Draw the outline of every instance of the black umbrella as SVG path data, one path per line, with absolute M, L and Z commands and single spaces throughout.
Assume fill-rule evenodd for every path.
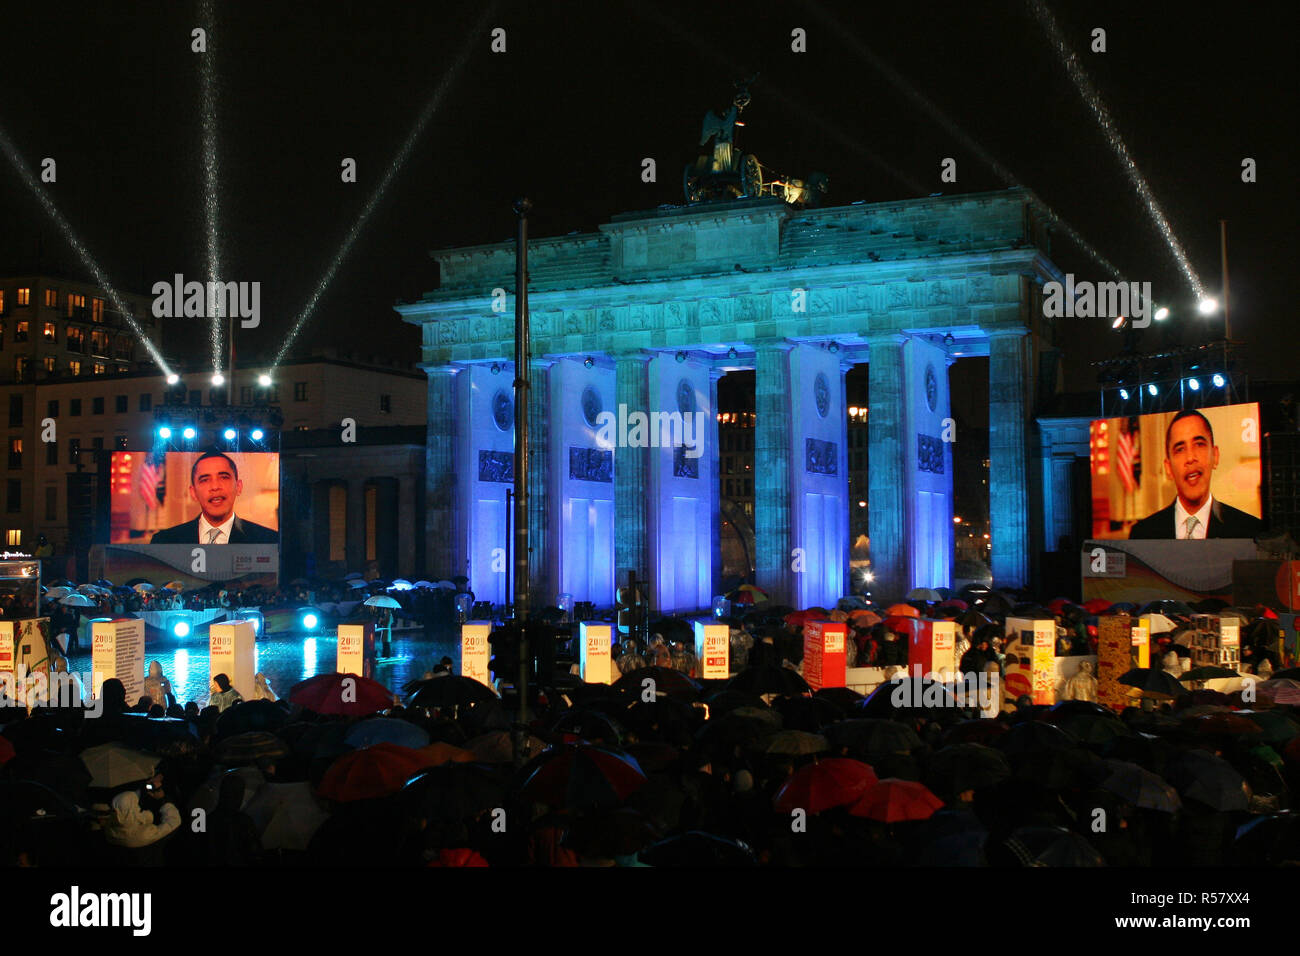
M 871 756 L 910 752 L 922 746 L 922 740 L 910 726 L 901 722 L 878 718 L 858 718 L 833 724 L 825 729 L 823 733 L 834 747 L 845 747 L 851 751 Z
M 623 736 L 623 729 L 617 721 L 609 716 L 592 709 L 584 707 L 567 710 L 552 725 L 552 733 L 572 735 L 580 739 L 596 742 L 603 742 L 611 746 L 618 746 Z
M 783 725 L 788 728 L 818 733 L 824 728 L 835 723 L 844 717 L 844 712 L 833 703 L 823 698 L 804 696 L 778 698 L 773 704 L 773 708 L 782 715 Z
M 1104 762 L 1110 774 L 1101 784 L 1102 788 L 1116 795 L 1132 806 L 1156 810 L 1167 813 L 1175 813 L 1182 805 L 1176 790 L 1159 776 L 1138 764 L 1123 760 L 1109 758 Z
M 865 699 L 863 695 L 846 687 L 826 687 L 815 691 L 813 695 L 815 698 L 829 700 L 846 715 L 859 703 Z
M 1159 613 L 1172 616 L 1176 615 L 1183 616 L 1188 616 L 1194 613 L 1193 609 L 1183 602 L 1167 599 L 1150 601 L 1140 609 L 1139 614 Z
M 1150 668 L 1134 668 L 1119 677 L 1117 682 L 1141 690 L 1141 696 L 1159 699 L 1172 699 L 1186 694 L 1187 690 L 1179 681 L 1166 671 Z
M 992 619 L 987 615 L 976 609 L 971 608 L 960 613 L 955 620 L 958 625 L 964 628 L 977 628 L 992 623 Z
M 479 764 L 468 764 L 451 762 L 426 771 L 408 780 L 401 794 L 417 815 L 441 823 L 464 822 L 483 812 L 505 805 L 510 782 L 508 777 Z
M 713 756 L 731 756 L 736 748 L 746 746 L 776 729 L 772 724 L 756 718 L 730 713 L 718 718 L 709 720 L 696 733 L 697 745 L 703 753 Z
M 933 790 L 954 795 L 969 790 L 995 786 L 1011 776 L 1011 767 L 1004 755 L 991 747 L 974 743 L 961 743 L 945 747 L 929 757 L 925 764 L 924 781 Z
M 488 687 L 477 680 L 459 675 L 446 675 L 420 681 L 407 701 L 407 706 L 438 708 L 465 706 L 497 699 L 496 694 Z
M 1081 836 L 1063 828 L 1034 826 L 1015 829 L 1008 839 L 998 845 L 997 862 L 1030 866 L 1100 867 L 1106 865 L 1103 856 Z
M 708 706 L 711 720 L 716 719 L 738 708 L 746 707 L 767 708 L 768 704 L 758 694 L 737 690 L 724 690 L 704 698 L 704 703 Z
M 728 689 L 758 694 L 772 694 L 792 696 L 811 692 L 811 688 L 803 678 L 791 668 L 776 666 L 748 667 L 731 679 Z
M 1007 755 L 1073 749 L 1079 743 L 1074 736 L 1055 725 L 1044 721 L 1031 720 L 1020 723 L 994 741 L 993 745 Z
M 1194 799 L 1218 811 L 1247 810 L 1248 802 L 1244 787 L 1244 778 L 1228 763 L 1204 750 L 1189 750 L 1178 755 L 1170 761 L 1166 779 L 1177 788 L 1184 799 Z
M 289 755 L 290 749 L 287 744 L 274 734 L 263 731 L 251 731 L 226 738 L 217 747 L 216 753 L 218 760 L 230 766 L 252 764 L 262 759 L 274 760 Z
M 701 686 L 681 672 L 668 668 L 656 666 L 648 666 L 631 671 L 619 678 L 612 686 L 617 690 L 641 695 L 651 688 L 656 695 L 666 695 L 689 701 L 700 699 Z
M 639 860 L 647 865 L 661 867 L 742 867 L 756 865 L 757 859 L 752 849 L 744 842 L 700 831 L 690 831 L 683 834 L 666 839 L 647 848 L 639 853 Z
M 858 715 L 865 717 L 886 717 L 918 711 L 946 711 L 955 713 L 955 699 L 950 691 L 942 684 L 929 678 L 904 678 L 892 680 L 880 685 L 871 695 L 859 705 Z
M 1098 714 L 1077 713 L 1063 715 L 1053 720 L 1055 724 L 1075 737 L 1081 744 L 1097 746 L 1104 746 L 1116 737 L 1130 734 L 1130 728 L 1112 714 Z
M 1239 865 L 1272 867 L 1300 863 L 1300 815 L 1293 813 L 1282 813 L 1257 817 L 1237 829 L 1231 852 L 1233 864 Z
M 216 735 L 218 739 L 254 731 L 274 732 L 289 723 L 289 715 L 285 705 L 267 700 L 255 700 L 244 702 L 223 712 L 218 719 L 216 727 Z

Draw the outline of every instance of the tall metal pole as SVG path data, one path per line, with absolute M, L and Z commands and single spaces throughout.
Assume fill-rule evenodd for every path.
M 1226 220 L 1220 219 L 1221 255 L 1221 264 L 1223 291 L 1223 306 L 1225 325 L 1225 339 L 1229 341 L 1231 337 L 1230 328 L 1229 305 L 1229 283 L 1226 244 Z
M 529 372 L 530 358 L 527 280 L 527 216 L 533 205 L 527 198 L 520 198 L 513 204 L 518 220 L 516 267 L 515 349 L 515 397 L 514 422 L 515 430 L 514 483 L 514 566 L 513 600 L 519 637 L 520 678 L 519 685 L 520 707 L 520 724 L 526 724 L 528 711 L 527 684 L 529 661 L 526 627 L 529 607 L 529 443 Z

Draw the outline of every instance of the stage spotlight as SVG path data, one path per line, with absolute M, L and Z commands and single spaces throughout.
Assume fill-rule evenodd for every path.
M 584 361 L 584 367 L 591 369 L 594 365 L 594 359 L 588 355 Z
M 190 625 L 187 621 L 181 620 L 174 623 L 172 630 L 175 637 L 182 638 L 188 636 L 191 630 Z
M 225 377 L 219 371 L 212 376 L 211 382 L 213 386 L 222 386 L 225 382 Z
M 1115 318 L 1112 324 L 1112 329 L 1118 330 L 1126 323 L 1126 317 L 1121 315 Z
M 1194 378 L 1190 378 L 1188 381 L 1188 387 L 1193 391 L 1198 391 L 1200 387 L 1198 379 Z
M 1217 373 L 1213 375 L 1212 380 L 1213 385 L 1217 388 L 1222 388 L 1225 384 L 1225 378 L 1220 374 Z
M 1164 321 L 1169 315 L 1169 309 L 1166 307 L 1161 307 L 1156 310 L 1153 318 L 1157 321 Z
M 264 432 L 260 429 L 254 429 L 250 435 L 253 441 L 259 442 L 263 440 L 264 436 Z
M 172 373 L 174 374 L 169 374 L 166 378 L 166 382 L 169 386 L 172 385 L 176 385 L 179 381 L 179 375 Z
M 1198 303 L 1198 309 L 1202 315 L 1209 315 L 1218 310 L 1218 304 L 1216 300 L 1210 297 L 1205 297 Z
M 1128 401 L 1130 397 L 1128 390 L 1122 387 L 1119 391 L 1120 396 L 1123 401 Z
M 319 625 L 319 618 L 316 613 L 309 611 L 303 614 L 301 621 L 302 627 L 307 630 L 313 630 Z
M 227 428 L 223 433 L 224 438 L 228 441 L 233 441 L 237 436 L 236 430 L 232 428 Z
M 1148 384 L 1147 389 L 1149 394 L 1154 397 L 1158 395 L 1158 388 L 1153 382 L 1152 384 Z
M 194 440 L 197 434 L 196 429 L 192 427 L 186 427 L 181 434 L 183 438 L 188 441 Z
M 169 427 L 163 426 L 158 429 L 158 437 L 166 441 L 172 437 L 172 431 Z
M 270 374 L 261 374 L 258 378 L 258 385 L 263 388 L 269 388 L 272 384 L 272 380 Z

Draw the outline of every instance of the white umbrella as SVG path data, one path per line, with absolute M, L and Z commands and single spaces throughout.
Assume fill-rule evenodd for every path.
M 913 589 L 907 593 L 906 600 L 923 600 L 929 602 L 936 602 L 942 600 L 942 596 L 935 590 L 930 588 L 919 587 Z
M 417 581 L 412 585 L 416 588 L 425 588 L 427 589 L 434 588 L 434 584 L 424 579 Z
M 305 850 L 316 831 L 329 815 L 312 792 L 310 783 L 304 781 L 292 783 L 269 783 L 261 787 L 243 808 L 260 832 L 263 849 Z
M 375 595 L 365 600 L 363 603 L 369 606 L 396 609 L 401 609 L 400 603 L 394 599 L 386 595 Z
M 365 576 L 358 572 L 351 572 L 344 576 L 344 580 L 352 580 L 361 579 Z
M 1174 631 L 1177 626 L 1175 622 L 1165 615 L 1160 613 L 1153 613 L 1148 615 L 1150 622 L 1150 633 L 1153 635 Z
M 79 757 L 92 776 L 91 787 L 113 788 L 152 777 L 159 760 L 156 756 L 134 750 L 116 742 L 112 742 L 86 749 Z
M 392 581 L 388 588 L 391 590 L 407 590 L 412 589 L 413 585 L 408 580 L 398 578 Z
M 49 599 L 53 600 L 64 597 L 72 593 L 72 589 L 62 586 L 57 586 L 47 590 L 44 596 Z
M 147 582 L 141 582 L 134 586 L 134 590 L 138 592 L 143 593 L 154 590 L 154 585 Z
M 453 590 L 457 587 L 454 583 L 448 580 L 441 580 L 432 586 L 435 588 L 442 589 L 451 589 Z
M 59 603 L 65 606 L 80 607 L 96 607 L 95 602 L 85 595 L 73 593 L 59 599 Z
M 367 583 L 363 580 L 351 580 L 349 583 L 349 587 L 354 590 L 359 589 L 363 589 L 367 587 Z

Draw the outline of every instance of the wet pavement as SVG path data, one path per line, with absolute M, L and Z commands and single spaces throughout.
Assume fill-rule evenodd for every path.
M 320 673 L 335 671 L 338 640 L 333 632 L 303 633 L 280 634 L 257 641 L 257 670 L 266 675 L 276 696 L 285 696 L 294 684 Z M 152 660 L 159 660 L 180 704 L 193 700 L 204 706 L 209 694 L 208 642 L 205 634 L 193 639 L 150 642 L 146 644 L 145 671 Z M 404 683 L 416 679 L 436 665 L 443 656 L 458 660 L 458 648 L 453 641 L 425 640 L 420 630 L 396 634 L 393 643 L 393 657 L 376 664 L 374 678 L 399 694 Z M 82 673 L 91 669 L 91 654 L 85 652 L 71 654 L 69 663 L 72 670 Z M 236 688 L 247 698 L 251 698 L 252 688 Z

